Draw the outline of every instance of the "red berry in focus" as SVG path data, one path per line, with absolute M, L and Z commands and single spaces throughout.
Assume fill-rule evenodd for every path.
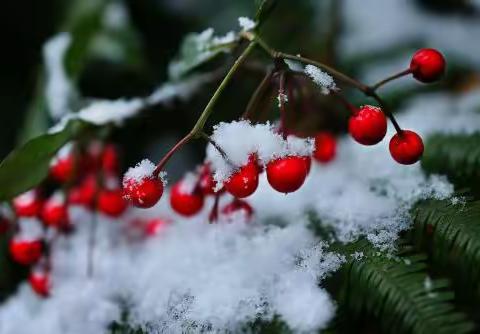
M 151 237 L 157 235 L 163 231 L 169 224 L 169 222 L 165 220 L 158 218 L 153 218 L 147 222 L 144 228 L 145 235 L 149 237 Z
M 64 199 L 58 196 L 54 195 L 46 201 L 42 209 L 41 214 L 41 218 L 45 225 L 61 229 L 69 227 L 69 217 L 67 204 L 65 203 Z
M 349 132 L 354 139 L 359 143 L 365 145 L 373 145 L 379 143 L 385 136 L 387 129 L 387 121 L 385 116 L 380 108 L 368 105 L 367 105 L 360 108 L 357 113 L 351 116 L 349 120 Z
M 436 81 L 442 77 L 445 71 L 446 67 L 446 63 L 445 59 L 441 53 L 437 50 L 429 48 L 419 49 L 413 56 L 410 65 L 410 69 L 414 77 L 421 82 L 426 83 L 430 83 Z
M 298 190 L 303 184 L 308 173 L 306 164 L 303 157 L 295 156 L 286 156 L 288 157 L 281 158 L 271 161 L 267 165 L 267 178 L 270 185 L 276 190 L 283 193 L 289 193 Z
M 254 193 L 258 186 L 260 169 L 259 168 L 254 155 L 251 155 L 249 159 L 248 163 L 232 174 L 228 180 L 224 184 L 225 188 L 229 193 L 238 198 L 244 198 L 249 196 Z
M 99 192 L 97 200 L 97 207 L 99 211 L 108 216 L 115 218 L 120 216 L 124 213 L 127 208 L 127 203 L 123 197 L 123 193 L 121 189 L 104 189 Z
M 315 149 L 313 155 L 315 160 L 321 163 L 327 163 L 334 159 L 336 154 L 336 139 L 331 133 L 327 132 L 319 132 L 315 137 Z
M 424 149 L 423 141 L 420 136 L 416 133 L 412 131 L 407 130 L 403 130 L 400 134 L 398 133 L 393 136 L 390 141 L 389 145 L 389 149 L 392 156 L 394 160 L 401 164 L 408 165 L 412 164 L 418 161 L 421 157 L 423 153 Z
M 48 272 L 41 271 L 37 271 L 33 270 L 30 274 L 29 279 L 29 283 L 33 291 L 38 295 L 42 297 L 48 297 L 50 293 L 50 276 Z
M 20 217 L 35 217 L 39 215 L 43 204 L 43 201 L 40 196 L 38 190 L 30 190 L 14 198 L 13 203 L 13 207 L 16 215 Z
M 60 183 L 64 183 L 67 182 L 73 178 L 75 170 L 75 160 L 73 154 L 69 154 L 64 156 L 58 157 L 53 160 L 50 166 L 49 174 L 54 180 Z
M 119 160 L 117 148 L 112 144 L 107 144 L 104 148 L 101 155 L 101 162 L 100 160 L 101 166 L 103 171 L 113 174 L 118 174 L 119 170 Z
M 161 197 L 163 193 L 164 189 L 163 181 L 159 177 L 151 176 L 145 177 L 140 180 L 136 180 L 131 178 L 124 179 L 123 184 L 124 197 L 130 201 L 134 206 L 141 208 L 149 208 L 153 206 L 158 202 Z
M 41 240 L 28 240 L 16 239 L 15 237 L 10 241 L 9 250 L 11 255 L 14 261 L 23 265 L 30 265 L 36 262 L 41 258 L 43 246 Z
M 190 216 L 194 215 L 199 212 L 202 208 L 204 203 L 204 197 L 202 193 L 197 189 L 188 184 L 184 181 L 179 181 L 172 187 L 170 195 L 170 202 L 173 209 L 179 214 L 185 216 Z
M 254 210 L 247 202 L 239 199 L 234 199 L 232 202 L 224 206 L 221 210 L 222 218 L 226 218 L 227 222 L 233 221 L 240 214 L 244 215 L 245 222 L 249 222 L 253 215 Z
M 97 189 L 97 180 L 95 175 L 88 175 L 82 180 L 80 184 L 70 189 L 68 194 L 69 202 L 70 204 L 81 205 L 90 208 L 94 205 L 94 202 Z

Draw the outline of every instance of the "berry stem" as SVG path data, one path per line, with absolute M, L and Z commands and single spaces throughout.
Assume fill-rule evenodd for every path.
M 404 70 L 386 78 L 378 82 L 370 87 L 373 91 L 375 91 L 379 89 L 382 86 L 389 82 L 397 79 L 410 74 L 413 73 L 409 67 L 408 69 Z
M 192 132 L 190 132 L 183 138 L 172 147 L 164 156 L 157 165 L 154 171 L 153 172 L 153 176 L 158 177 L 158 176 L 163 169 L 166 164 L 173 154 L 177 151 L 184 145 L 194 138 L 195 134 Z
M 234 165 L 229 159 L 225 151 L 209 136 L 204 132 L 202 132 L 204 131 L 200 132 L 200 137 L 204 139 L 209 143 L 220 153 L 222 157 L 226 162 L 232 166 L 234 166 Z
M 278 97 L 278 104 L 280 111 L 280 126 L 279 131 L 285 139 L 287 130 L 286 125 L 286 115 L 285 98 L 286 100 L 285 90 L 286 76 L 284 71 L 283 70 L 280 74 L 279 82 Z
M 262 98 L 265 94 L 271 82 L 271 79 L 273 74 L 273 70 L 269 70 L 264 77 L 256 89 L 254 93 L 250 99 L 248 103 L 245 111 L 241 118 L 247 120 L 251 120 L 254 113 L 258 108 L 257 107 Z
M 218 219 L 218 210 L 219 204 L 220 194 L 218 191 L 215 195 L 214 202 L 213 206 L 209 215 L 209 223 L 211 224 L 215 223 Z
M 354 115 L 358 112 L 358 109 L 354 106 L 341 94 L 337 91 L 333 90 L 331 92 L 333 96 L 337 97 L 340 102 Z

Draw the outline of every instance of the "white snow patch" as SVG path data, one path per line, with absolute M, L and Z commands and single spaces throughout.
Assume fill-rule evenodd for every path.
M 44 231 L 41 223 L 38 219 L 34 218 L 20 218 L 18 221 L 19 229 L 18 233 L 16 233 L 14 237 L 16 240 L 31 241 L 41 240 L 44 236 Z
M 147 178 L 151 178 L 156 167 L 155 164 L 148 159 L 144 159 L 138 163 L 134 167 L 130 167 L 127 171 L 124 176 L 124 184 L 126 180 L 132 180 L 138 182 L 142 181 L 142 180 Z
M 248 31 L 253 30 L 256 26 L 257 25 L 256 22 L 251 19 L 247 17 L 239 17 L 238 20 L 238 22 L 243 31 Z
M 312 80 L 316 84 L 321 88 L 321 93 L 327 95 L 333 90 L 337 90 L 336 84 L 332 76 L 315 66 L 311 65 L 306 65 L 304 71 Z

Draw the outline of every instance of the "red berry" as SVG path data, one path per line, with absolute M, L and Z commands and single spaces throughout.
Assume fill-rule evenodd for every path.
M 307 175 L 310 172 L 311 168 L 311 163 L 312 161 L 310 156 L 302 156 L 302 158 L 304 161 L 305 165 L 307 169 Z
M 428 48 L 418 50 L 413 56 L 410 65 L 410 69 L 414 77 L 418 80 L 425 83 L 430 83 L 436 81 L 442 77 L 445 71 L 446 65 L 445 59 L 441 53 L 437 50 Z
M 390 141 L 389 145 L 389 149 L 392 156 L 394 160 L 401 164 L 409 165 L 414 163 L 418 161 L 421 157 L 423 153 L 424 149 L 423 142 L 420 136 L 416 133 L 412 131 L 407 130 L 403 130 L 400 134 L 398 133 L 393 136 Z
M 351 116 L 349 120 L 349 132 L 354 139 L 361 144 L 366 145 L 373 145 L 379 143 L 385 136 L 387 129 L 387 120 L 380 108 L 368 105 L 367 105 L 360 108 L 357 113 Z
M 315 137 L 315 148 L 313 156 L 317 162 L 323 163 L 327 163 L 334 159 L 336 152 L 336 139 L 331 133 L 327 132 L 319 132 Z
M 18 196 L 13 200 L 13 204 L 14 210 L 17 216 L 22 217 L 35 217 L 39 215 L 43 204 L 43 201 L 40 196 L 37 190 L 31 190 Z
M 271 161 L 267 165 L 267 179 L 271 186 L 276 190 L 283 193 L 289 193 L 298 190 L 304 182 L 308 173 L 306 164 L 303 157 L 295 156 L 286 156 L 288 157 L 281 158 Z
M 41 240 L 27 240 L 17 239 L 14 237 L 10 242 L 9 248 L 12 258 L 17 262 L 23 265 L 30 265 L 34 263 L 39 260 L 42 254 L 42 250 L 43 246 Z
M 258 186 L 259 178 L 259 174 L 260 170 L 256 161 L 256 157 L 253 155 L 251 155 L 247 164 L 243 166 L 238 170 L 232 174 L 228 180 L 224 184 L 225 188 L 229 193 L 238 198 L 244 198 L 249 196 L 254 193 Z
M 202 169 L 200 173 L 198 186 L 201 192 L 205 195 L 214 195 L 215 193 L 214 189 L 217 186 L 210 168 L 208 164 L 207 164 L 202 167 Z
M 241 213 L 245 215 L 245 221 L 250 221 L 252 217 L 254 209 L 245 201 L 238 199 L 234 199 L 233 201 L 225 206 L 221 209 L 222 216 L 224 216 L 227 220 L 228 221 L 237 216 L 237 214 Z
M 190 187 L 185 181 L 179 181 L 172 187 L 170 195 L 170 202 L 172 207 L 177 213 L 187 217 L 194 215 L 199 212 L 202 208 L 204 203 L 204 196 L 199 190 L 194 187 Z
M 153 218 L 147 222 L 144 228 L 145 235 L 149 237 L 151 237 L 159 234 L 160 233 L 168 226 L 169 222 L 165 220 L 158 218 Z
M 124 213 L 127 208 L 127 203 L 123 197 L 123 193 L 121 189 L 104 189 L 99 192 L 97 200 L 97 207 L 99 211 L 111 217 L 119 217 Z
M 41 214 L 41 218 L 45 225 L 61 229 L 69 227 L 69 218 L 68 209 L 67 205 L 63 199 L 55 195 L 54 195 L 46 201 L 42 209 Z
M 145 177 L 140 180 L 136 180 L 131 178 L 127 178 L 123 180 L 124 194 L 125 198 L 129 200 L 134 206 L 141 208 L 149 208 L 155 205 L 161 197 L 163 193 L 164 188 L 163 181 L 159 178 L 152 175 Z
M 39 271 L 32 271 L 30 274 L 29 278 L 29 282 L 32 289 L 36 294 L 42 297 L 48 297 L 48 296 L 50 292 L 50 276 L 47 272 Z
M 104 148 L 100 158 L 101 158 L 101 161 L 100 161 L 103 171 L 113 174 L 118 174 L 119 170 L 119 163 L 118 152 L 116 148 L 113 144 L 107 144 Z
M 51 163 L 49 172 L 51 177 L 56 181 L 60 183 L 64 183 L 70 181 L 74 175 L 75 169 L 75 160 L 72 154 L 67 155 L 55 158 Z
M 80 184 L 70 189 L 68 195 L 70 205 L 71 204 L 81 205 L 89 208 L 93 206 L 95 197 L 97 190 L 97 180 L 95 175 L 88 175 L 82 180 Z

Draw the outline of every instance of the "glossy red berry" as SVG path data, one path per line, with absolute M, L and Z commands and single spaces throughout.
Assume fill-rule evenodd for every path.
M 70 189 L 68 194 L 69 202 L 70 204 L 79 205 L 86 206 L 84 207 L 90 208 L 93 206 L 97 189 L 97 180 L 95 175 L 87 175 L 81 182 L 81 183 Z
M 18 217 L 35 217 L 39 215 L 43 205 L 43 201 L 39 194 L 37 190 L 30 190 L 16 197 L 13 201 L 13 205 L 15 213 Z
M 389 145 L 389 149 L 392 156 L 394 160 L 401 164 L 409 165 L 414 163 L 418 161 L 421 157 L 423 153 L 424 149 L 423 141 L 420 136 L 416 133 L 412 131 L 407 130 L 403 130 L 400 134 L 395 134 L 391 139 Z
M 312 161 L 310 156 L 302 156 L 303 161 L 304 160 L 306 168 L 307 168 L 307 175 L 310 172 L 311 168 L 311 163 Z
M 128 200 L 135 206 L 141 208 L 149 208 L 153 206 L 158 202 L 161 197 L 163 193 L 164 189 L 163 181 L 158 177 L 152 176 L 143 177 L 139 180 L 131 178 L 124 178 L 123 185 L 124 197 Z
M 145 234 L 147 237 L 151 237 L 160 234 L 169 224 L 169 222 L 163 219 L 158 218 L 154 218 L 146 222 L 144 229 Z
M 68 207 L 64 200 L 58 196 L 54 195 L 46 201 L 42 209 L 41 214 L 41 218 L 45 225 L 61 229 L 64 228 L 68 228 L 70 223 L 69 220 Z
M 221 210 L 222 217 L 228 221 L 233 221 L 239 215 L 243 215 L 244 220 L 248 223 L 251 219 L 254 211 L 252 207 L 245 201 L 238 199 L 234 199 L 232 202 L 224 206 Z
M 381 109 L 377 107 L 367 105 L 362 107 L 353 115 L 349 118 L 349 132 L 354 139 L 359 143 L 365 145 L 373 145 L 379 143 L 385 136 L 387 129 L 387 121 L 385 116 Z
M 179 214 L 185 216 L 191 216 L 196 214 L 202 209 L 204 202 L 204 197 L 202 193 L 197 189 L 188 184 L 184 181 L 179 181 L 172 187 L 170 195 L 170 202 L 173 209 Z
M 445 59 L 441 53 L 437 50 L 428 48 L 418 50 L 413 56 L 410 65 L 410 69 L 414 77 L 418 80 L 425 83 L 430 83 L 436 81 L 442 77 L 445 71 L 446 67 L 446 63 Z
M 288 156 L 271 161 L 267 165 L 267 178 L 270 185 L 276 190 L 283 193 L 289 193 L 298 190 L 303 184 L 308 173 L 306 164 L 303 157 L 295 156 Z
M 64 183 L 69 181 L 73 178 L 75 170 L 75 160 L 73 154 L 66 154 L 68 155 L 58 157 L 53 160 L 50 166 L 49 174 L 54 180 L 60 183 Z
M 256 159 L 251 157 L 247 164 L 243 166 L 238 170 L 232 174 L 228 180 L 224 184 L 225 188 L 229 193 L 238 198 L 244 198 L 249 196 L 254 193 L 258 186 L 259 178 L 259 174 L 260 170 L 256 161 Z
M 33 291 L 38 295 L 42 297 L 48 297 L 50 293 L 50 276 L 48 272 L 42 271 L 35 271 L 35 270 L 30 273 L 29 279 L 29 283 Z
M 29 265 L 33 264 L 39 260 L 42 254 L 43 246 L 41 240 L 31 240 L 27 239 L 25 240 L 14 238 L 10 241 L 9 250 L 11 255 L 14 261 L 23 265 Z
M 102 189 L 98 194 L 97 203 L 97 207 L 99 211 L 106 215 L 111 217 L 115 217 L 115 218 L 120 216 L 124 213 L 127 208 L 127 203 L 123 197 L 123 193 L 121 189 Z
M 336 145 L 337 145 L 335 137 L 331 133 L 327 132 L 319 132 L 315 137 L 315 149 L 313 155 L 315 160 L 321 163 L 327 163 L 331 161 L 335 158 L 336 152 Z

